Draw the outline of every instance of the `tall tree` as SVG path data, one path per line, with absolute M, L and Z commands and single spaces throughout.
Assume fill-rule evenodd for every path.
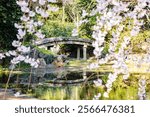
M 16 0 L 0 0 L 0 51 L 4 51 L 12 48 L 11 43 L 12 43 L 12 39 L 13 41 L 16 37 L 17 30 L 15 29 L 14 24 L 16 22 L 19 20 L 19 17 L 21 13 L 16 3 Z

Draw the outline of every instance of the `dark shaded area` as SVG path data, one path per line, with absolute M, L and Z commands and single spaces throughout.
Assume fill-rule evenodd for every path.
M 11 46 L 12 40 L 16 39 L 16 36 L 17 30 L 14 26 L 14 23 L 19 21 L 19 18 L 21 14 L 20 10 L 16 3 L 16 0 L 0 0 L 0 51 L 2 51 L 12 49 L 12 44 Z
M 16 1 L 17 0 L 0 0 L 0 52 L 2 52 L 13 49 L 12 45 L 12 41 L 16 39 L 17 30 L 14 26 L 14 22 L 15 23 L 19 21 L 20 14 L 21 16 L 20 8 L 17 6 Z M 5 65 L 9 65 L 9 60 L 7 57 L 6 59 L 0 60 L 0 65 L 4 66 L 2 67 L 8 67 Z

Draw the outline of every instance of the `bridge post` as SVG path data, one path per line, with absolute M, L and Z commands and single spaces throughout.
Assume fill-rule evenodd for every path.
M 80 58 L 80 47 L 78 47 L 77 50 L 77 60 L 81 59 Z
M 86 43 L 83 47 L 83 60 L 87 60 L 87 46 Z
M 85 71 L 83 71 L 83 79 L 86 79 L 87 77 L 87 72 Z

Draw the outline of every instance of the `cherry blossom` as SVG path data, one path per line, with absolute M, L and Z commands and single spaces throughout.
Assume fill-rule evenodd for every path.
M 72 36 L 78 36 L 78 30 L 77 29 L 73 29 L 72 34 Z
M 55 12 L 59 10 L 59 8 L 57 7 L 52 6 L 48 5 L 47 8 L 48 6 L 48 11 L 52 11 Z
M 97 100 L 101 97 L 101 93 L 98 93 L 98 94 L 94 96 L 93 100 Z
M 145 90 L 146 86 L 146 80 L 145 79 L 140 79 L 139 82 L 138 86 L 139 84 L 138 92 L 138 96 L 140 100 L 144 100 L 146 97 L 146 88 Z
M 82 17 L 84 17 L 88 15 L 88 13 L 84 10 L 82 10 Z
M 38 29 L 44 24 L 42 20 L 43 19 L 48 17 L 49 15 L 49 11 L 44 9 L 48 9 L 49 5 L 47 5 L 47 2 L 56 2 L 56 0 L 34 0 L 30 1 L 24 0 L 19 0 L 15 2 L 20 6 L 20 8 L 23 13 L 23 14 L 20 18 L 21 21 L 19 23 L 15 23 L 14 26 L 18 29 L 18 33 L 16 34 L 17 38 L 18 39 L 14 39 L 13 43 L 12 41 L 12 46 L 13 46 L 17 49 L 15 50 L 9 51 L 4 53 L 0 53 L 0 59 L 4 59 L 7 55 L 8 57 L 13 56 L 13 57 L 11 61 L 12 65 L 20 63 L 22 61 L 23 61 L 29 64 L 33 67 L 36 67 L 37 69 L 39 61 L 34 59 L 34 56 L 33 58 L 29 58 L 27 55 L 30 51 L 31 50 L 30 47 L 28 47 L 24 46 L 24 42 L 23 44 L 26 35 L 29 34 L 30 34 L 34 35 L 36 39 L 41 39 L 45 38 L 45 35 Z M 56 11 L 59 9 L 56 7 L 51 7 L 51 11 Z M 39 19 L 38 19 L 37 15 L 41 15 L 43 17 Z M 29 7 L 32 5 L 30 4 L 35 4 L 36 1 L 36 5 L 33 5 L 33 7 Z
M 31 17 L 29 17 L 25 15 L 23 15 L 20 19 L 25 22 L 26 22 L 31 19 L 29 18 Z
M 45 5 L 46 1 L 47 0 L 39 0 L 39 4 L 41 5 Z
M 27 47 L 22 45 L 16 49 L 20 52 L 26 53 L 30 52 L 30 47 Z
M 108 92 L 104 92 L 103 96 L 106 98 L 110 97 L 109 96 Z
M 58 1 L 56 0 L 48 0 L 48 2 L 55 3 Z
M 22 8 L 21 6 L 21 11 L 25 13 L 28 13 L 29 12 L 29 8 L 24 6 Z
M 42 39 L 45 37 L 44 33 L 43 35 L 40 29 L 39 31 L 34 34 L 39 38 Z
M 22 1 L 17 1 L 16 3 L 21 7 L 27 7 L 28 6 L 28 2 L 27 2 L 24 0 Z
M 29 15 L 30 17 L 34 17 L 35 16 L 35 12 L 31 11 L 29 11 Z
M 93 81 L 97 87 L 100 86 L 102 86 L 102 80 L 100 79 L 95 80 Z
M 14 40 L 12 43 L 12 44 L 14 47 L 18 47 L 21 46 L 21 42 L 19 41 Z
M 127 3 L 115 0 L 96 0 L 97 2 L 97 7 L 90 12 L 92 13 L 87 14 L 86 11 L 83 11 L 83 17 L 87 16 L 85 15 L 89 15 L 92 17 L 93 15 L 100 14 L 95 18 L 97 19 L 96 23 L 97 24 L 93 26 L 93 33 L 92 37 L 96 40 L 91 45 L 95 48 L 93 52 L 95 56 L 97 59 L 97 63 L 92 63 L 91 65 L 87 66 L 92 69 L 94 68 L 98 68 L 101 64 L 106 64 L 109 60 L 113 60 L 113 64 L 112 67 L 114 70 L 114 72 L 109 74 L 108 76 L 108 80 L 105 86 L 107 87 L 106 92 L 103 93 L 104 97 L 109 97 L 109 93 L 112 89 L 112 85 L 120 74 L 124 75 L 123 76 L 123 80 L 125 80 L 130 76 L 126 62 L 126 55 L 124 54 L 127 54 L 126 49 L 129 44 L 132 37 L 137 36 L 139 33 L 144 22 L 141 18 L 142 18 L 146 15 L 147 11 L 145 8 L 149 6 L 150 2 L 149 0 L 138 0 L 138 3 L 134 6 L 133 10 L 129 10 L 129 7 L 130 3 Z M 109 53 L 103 58 L 101 58 L 101 55 L 103 51 L 105 43 L 106 43 L 105 39 L 107 34 L 112 35 L 112 38 L 110 39 L 109 50 L 108 48 Z M 131 29 L 130 34 L 126 35 L 123 37 L 121 37 L 121 33 L 123 33 L 126 26 L 130 31 Z M 122 41 L 118 50 L 117 51 L 117 47 L 119 43 L 120 38 L 122 38 Z M 128 20 L 128 25 L 123 23 L 123 22 Z M 84 24 L 83 23 L 81 18 L 80 25 Z M 138 65 L 141 64 L 141 58 L 138 63 Z M 98 87 L 99 86 L 96 81 L 94 81 Z M 149 59 L 145 59 L 146 62 Z M 108 6 L 111 5 L 111 7 Z M 85 22 L 86 23 L 89 21 Z M 132 21 L 134 22 L 129 22 Z
M 37 2 L 37 0 L 32 0 L 33 2 Z
M 21 28 L 25 28 L 23 26 L 16 23 L 14 25 L 17 29 Z
M 18 32 L 17 37 L 20 37 L 17 39 L 21 39 L 26 35 L 26 31 L 22 29 L 18 29 Z
M 0 53 L 0 59 L 6 58 L 5 57 L 3 53 Z

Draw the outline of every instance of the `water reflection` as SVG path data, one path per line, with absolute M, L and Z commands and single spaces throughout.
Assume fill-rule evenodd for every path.
M 60 71 L 62 72 L 58 71 L 57 72 L 49 73 L 45 72 L 45 73 L 41 72 L 41 75 L 39 71 L 39 73 L 34 72 L 31 76 L 32 78 L 31 83 L 32 91 L 32 95 L 36 97 L 36 98 L 48 100 L 92 100 L 93 98 L 102 100 L 107 99 L 116 100 L 120 99 L 125 100 L 150 99 L 150 87 L 149 76 L 147 77 L 148 78 L 142 77 L 146 75 L 132 74 L 130 75 L 129 79 L 125 80 L 122 79 L 122 76 L 119 76 L 112 86 L 112 90 L 111 90 L 108 98 L 105 98 L 102 94 L 106 91 L 106 87 L 105 84 L 107 83 L 108 77 L 108 73 L 93 72 L 85 71 Z M 26 87 L 28 84 L 30 73 L 27 73 L 23 74 L 13 74 L 10 81 L 10 85 L 9 87 L 16 88 L 15 84 L 20 83 L 19 88 L 25 92 L 26 91 Z M 1 74 L 0 77 L 0 87 L 6 83 L 8 77 L 7 74 Z M 95 82 L 99 84 L 102 84 L 97 86 L 95 86 Z M 13 86 L 11 86 L 12 83 Z
M 41 99 L 45 99 L 48 100 L 46 99 L 57 100 L 74 100 L 87 99 L 91 99 L 91 97 L 93 97 L 96 92 L 96 88 L 95 88 L 89 84 L 84 86 L 80 85 L 69 85 L 58 87 L 60 86 L 52 86 L 54 87 L 46 86 L 39 86 L 35 88 L 34 93 L 35 91 L 34 95 L 39 98 Z

